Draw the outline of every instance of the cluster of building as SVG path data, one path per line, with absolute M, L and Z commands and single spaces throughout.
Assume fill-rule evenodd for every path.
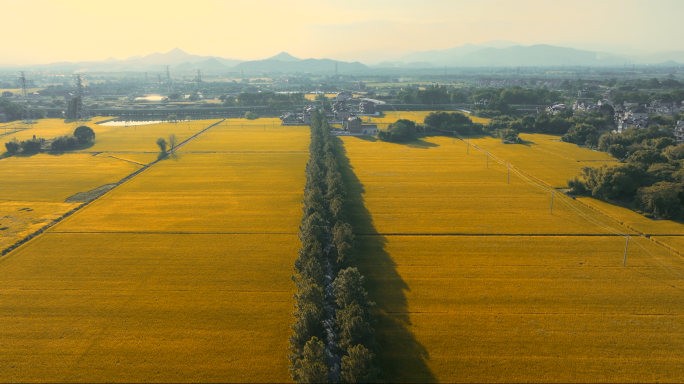
M 343 128 L 343 132 L 333 132 L 337 134 L 362 135 L 376 135 L 378 131 L 377 125 L 364 125 L 360 116 L 367 115 L 374 115 L 376 112 L 375 104 L 368 100 L 361 100 L 358 104 L 357 112 L 352 111 L 348 104 L 352 103 L 353 97 L 353 93 L 344 91 L 338 94 L 336 100 L 332 105 L 332 111 L 326 114 L 330 124 L 342 124 Z M 302 113 L 296 113 L 288 112 L 280 117 L 283 125 L 310 125 L 313 113 L 317 108 L 313 105 L 309 105 L 303 109 Z

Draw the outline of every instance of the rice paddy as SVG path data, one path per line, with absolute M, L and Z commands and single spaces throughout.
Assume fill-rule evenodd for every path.
M 379 321 L 375 328 L 382 348 L 379 356 L 388 382 L 490 382 L 681 381 L 684 356 L 680 351 L 684 319 L 677 311 L 684 301 L 684 258 L 604 214 L 565 196 L 550 214 L 550 196 L 525 182 L 512 171 L 509 184 L 506 167 L 491 160 L 487 169 L 486 155 L 451 139 L 435 137 L 400 145 L 352 137 L 340 137 L 340 146 L 350 164 L 344 173 L 352 200 L 351 207 L 362 266 Z M 560 187 L 577 172 L 577 159 L 603 160 L 600 154 L 535 135 L 537 146 L 505 145 L 494 139 L 479 138 L 472 141 L 521 170 L 524 175 Z M 632 234 L 625 261 L 625 238 L 612 233 Z M 680 240 L 662 239 L 677 247 Z
M 684 236 L 679 223 L 650 220 L 631 211 L 588 198 L 573 200 L 557 192 L 551 213 L 551 194 L 534 186 L 504 166 L 462 142 L 446 137 L 430 137 L 404 144 L 384 143 L 369 137 L 341 137 L 337 139 L 362 271 L 377 315 L 376 330 L 385 382 L 489 382 L 682 381 L 684 320 L 679 310 L 684 304 Z M 234 120 L 222 123 L 0 259 L 0 373 L 0 381 L 196 381 L 281 382 L 290 380 L 286 358 L 294 289 L 290 276 L 297 251 L 309 127 L 279 126 L 276 119 Z M 24 236 L 79 204 L 63 203 L 67 197 L 119 180 L 158 159 L 153 139 L 173 133 L 183 140 L 215 121 L 192 122 L 187 133 L 174 132 L 175 123 L 141 127 L 110 127 L 98 133 L 92 152 L 4 158 L 0 165 L 0 228 L 11 222 L 13 236 Z M 583 166 L 612 162 L 607 155 L 557 141 L 556 135 L 522 135 L 525 145 L 503 145 L 497 139 L 473 138 L 473 142 L 516 167 L 524 177 L 559 188 Z M 380 122 L 388 123 L 400 117 L 386 113 Z M 625 238 L 616 234 L 631 235 L 625 260 Z M 411 112 L 419 121 L 430 112 Z
M 214 132 L 209 144 L 215 141 L 239 149 L 217 153 L 178 152 L 157 163 L 0 260 L 0 319 L 5 325 L 0 333 L 0 343 L 11 351 L 0 356 L 0 367 L 14 367 L 0 374 L 5 381 L 194 381 L 281 382 L 289 380 L 286 357 L 294 287 L 289 277 L 299 243 L 297 236 L 304 180 L 304 167 L 309 155 L 305 153 L 287 153 L 292 145 L 306 150 L 309 136 L 294 132 L 291 140 L 280 140 L 280 148 L 262 134 L 259 140 L 227 130 Z M 135 167 L 133 163 L 110 157 L 147 161 L 143 153 L 116 153 L 88 157 Z M 258 151 L 265 146 L 274 151 Z

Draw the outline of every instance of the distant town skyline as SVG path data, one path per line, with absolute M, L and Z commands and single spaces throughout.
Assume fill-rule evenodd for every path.
M 176 46 L 192 54 L 248 60 L 263 59 L 284 51 L 301 58 L 323 58 L 370 63 L 395 59 L 411 52 L 452 48 L 468 43 L 476 44 L 493 40 L 512 41 L 523 45 L 546 44 L 625 54 L 648 52 L 684 50 L 684 40 L 678 30 L 679 16 L 684 9 L 684 2 L 675 0 L 633 1 L 594 1 L 578 0 L 570 4 L 528 0 L 512 2 L 499 0 L 469 1 L 445 0 L 377 0 L 371 1 L 349 0 L 341 4 L 306 0 L 286 2 L 259 0 L 241 3 L 215 0 L 207 0 L 179 6 L 171 2 L 152 1 L 138 2 L 123 0 L 116 3 L 116 7 L 98 2 L 74 0 L 28 0 L 4 5 L 3 24 L 12 37 L 6 38 L 0 51 L 0 65 L 25 65 L 69 61 L 101 61 L 111 57 L 119 59 L 158 52 L 168 52 Z

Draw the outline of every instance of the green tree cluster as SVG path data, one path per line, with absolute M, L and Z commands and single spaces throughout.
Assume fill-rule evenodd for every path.
M 579 176 L 567 181 L 573 193 L 587 194 L 608 200 L 612 200 L 628 204 L 647 213 L 660 217 L 671 219 L 681 218 L 684 210 L 684 144 L 676 145 L 675 140 L 654 129 L 652 130 L 629 130 L 621 135 L 602 136 L 600 144 L 610 152 L 620 151 L 621 155 L 626 156 L 626 162 L 613 166 L 603 166 L 599 168 L 584 168 Z

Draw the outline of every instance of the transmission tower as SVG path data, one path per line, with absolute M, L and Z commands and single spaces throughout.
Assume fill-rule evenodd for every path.
M 20 84 L 22 89 L 22 93 L 23 97 L 27 97 L 28 95 L 28 84 L 27 80 L 25 76 L 25 72 L 23 71 L 21 71 Z
M 201 79 L 201 69 L 198 69 L 197 72 L 197 87 L 198 91 L 200 91 Z
M 86 109 L 84 102 L 84 87 L 81 75 L 77 75 L 77 95 L 78 95 L 76 107 L 76 118 L 79 120 L 89 121 L 90 119 L 88 111 Z
M 172 87 L 172 82 L 170 72 L 170 67 L 169 65 L 165 65 L 166 69 L 167 84 L 170 92 Z

